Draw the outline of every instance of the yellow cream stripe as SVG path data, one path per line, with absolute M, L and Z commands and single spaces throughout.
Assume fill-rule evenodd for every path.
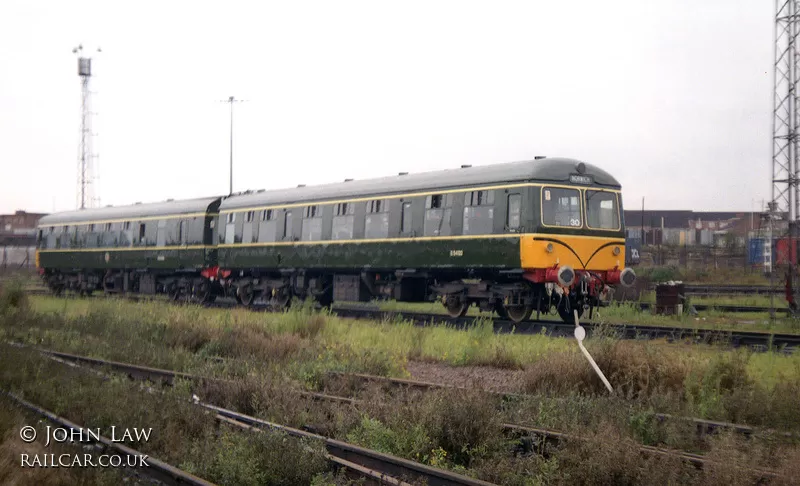
M 66 249 L 43 249 L 37 250 L 43 253 L 51 253 L 86 252 L 104 252 L 127 251 L 160 251 L 183 250 L 214 249 L 217 247 L 211 245 L 188 245 L 184 246 L 165 246 L 143 247 L 126 247 L 122 248 L 116 247 L 92 248 Z
M 558 238 L 564 236 L 568 236 L 572 238 L 598 239 L 610 241 L 625 242 L 624 238 L 614 238 L 595 236 L 569 235 L 552 234 L 510 234 L 463 235 L 443 236 L 413 237 L 406 237 L 371 239 L 333 240 L 305 241 L 293 241 L 246 243 L 221 244 L 216 247 L 221 248 L 259 247 L 274 246 L 313 245 L 344 244 L 379 243 L 431 241 L 443 241 L 458 240 L 481 239 L 496 239 L 519 238 L 524 236 Z
M 95 220 L 84 221 L 68 223 L 56 223 L 37 226 L 39 230 L 51 227 L 55 227 L 57 228 L 65 226 L 75 227 L 93 224 L 100 224 L 124 222 L 136 223 L 146 221 L 155 221 L 165 219 L 178 219 L 194 217 L 214 216 L 218 216 L 220 213 L 207 213 L 200 212 L 194 213 L 157 216 L 138 218 Z
M 300 203 L 234 208 L 227 210 L 222 210 L 218 213 L 223 214 L 262 210 L 269 209 L 275 209 L 304 207 L 312 205 L 331 205 L 348 202 L 346 203 L 364 202 L 379 199 L 396 199 L 408 197 L 416 197 L 432 195 L 462 193 L 474 191 L 485 190 L 507 189 L 525 187 L 540 187 L 545 186 L 550 187 L 576 189 L 582 186 L 575 186 L 554 184 L 532 183 L 520 183 L 518 184 L 472 187 L 464 187 L 456 189 L 427 191 L 428 192 L 405 193 L 386 195 L 379 194 L 368 197 L 334 200 L 308 201 Z M 619 193 L 619 190 L 602 188 L 602 190 Z
M 347 244 L 404 242 L 465 240 L 474 239 L 502 239 L 526 237 L 564 238 L 597 239 L 612 242 L 624 243 L 625 239 L 621 238 L 594 236 L 534 233 L 512 234 L 463 235 L 428 237 L 409 237 L 374 239 L 332 240 L 264 242 L 260 243 L 243 243 L 212 245 L 206 245 L 147 247 L 113 248 L 56 249 L 41 249 L 40 252 L 58 253 L 56 252 L 81 252 L 148 251 L 181 250 L 228 248 L 262 247 L 277 246 L 312 245 Z

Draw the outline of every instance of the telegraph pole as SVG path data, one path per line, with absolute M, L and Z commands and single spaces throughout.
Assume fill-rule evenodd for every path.
M 229 96 L 228 100 L 220 100 L 220 102 L 229 103 L 230 107 L 230 162 L 229 189 L 229 195 L 233 194 L 233 137 L 234 103 L 242 103 L 248 100 L 238 100 L 233 96 Z

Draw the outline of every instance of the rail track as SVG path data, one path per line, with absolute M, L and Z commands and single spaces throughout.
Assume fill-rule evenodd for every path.
M 607 334 L 611 333 L 620 339 L 665 339 L 673 341 L 714 344 L 728 344 L 733 347 L 747 347 L 755 351 L 781 350 L 787 352 L 793 352 L 800 344 L 800 334 L 786 334 L 731 330 L 724 330 L 636 324 L 621 324 L 582 322 L 581 325 L 586 329 L 589 336 L 599 330 Z M 364 308 L 334 307 L 332 312 L 342 317 L 382 320 L 389 320 L 399 318 L 420 325 L 449 325 L 457 328 L 466 329 L 475 323 L 476 317 L 466 317 L 454 319 L 440 314 L 430 313 L 373 310 Z M 558 320 L 534 320 L 518 323 L 496 318 L 491 320 L 495 332 L 521 334 L 544 334 L 552 336 L 570 337 L 574 335 L 575 325 Z
M 735 348 L 744 347 L 760 352 L 774 350 L 792 353 L 800 344 L 800 334 L 787 334 L 750 331 L 710 329 L 672 326 L 660 326 L 631 323 L 600 323 L 586 322 L 582 324 L 590 337 L 596 330 L 601 329 L 607 334 L 610 330 L 619 339 L 665 339 L 671 342 L 685 342 L 711 344 L 726 344 Z M 375 306 L 359 306 L 333 305 L 330 313 L 347 318 L 388 321 L 399 319 L 421 326 L 438 325 L 446 325 L 461 329 L 466 329 L 475 324 L 477 318 L 469 316 L 453 318 L 440 313 L 381 310 Z M 572 337 L 575 328 L 574 324 L 566 323 L 561 320 L 535 319 L 519 323 L 498 318 L 485 317 L 491 320 L 495 332 L 500 333 L 529 334 L 543 334 L 555 337 Z M 207 307 L 227 308 L 238 305 L 231 299 L 219 299 Z M 267 306 L 255 304 L 247 308 L 254 311 L 269 311 Z M 46 290 L 31 291 L 32 295 L 48 294 Z M 140 296 L 130 296 L 129 299 L 140 300 Z
M 134 467 L 139 473 L 163 484 L 178 486 L 188 485 L 197 486 L 213 486 L 214 483 L 209 482 L 152 457 L 148 456 L 146 460 L 147 466 L 138 465 Z M 79 425 L 6 391 L 0 390 L 0 394 L 7 397 L 22 408 L 46 419 L 60 427 L 78 432 L 86 429 Z M 113 442 L 104 436 L 100 436 L 94 445 L 99 450 L 110 451 L 127 458 L 135 458 L 145 456 L 141 452 L 118 443 Z M 138 464 L 136 461 L 126 464 Z M 93 439 L 91 436 L 86 439 Z
M 730 313 L 769 313 L 771 308 L 763 306 L 728 305 L 714 304 L 690 304 L 687 307 L 693 308 L 699 312 L 711 310 Z M 650 310 L 656 305 L 648 302 L 634 303 L 642 310 Z M 776 307 L 775 312 L 783 314 L 787 314 L 792 313 L 790 309 L 783 307 Z
M 774 287 L 766 285 L 709 284 L 687 284 L 684 284 L 684 291 L 690 295 L 709 295 L 732 294 L 763 295 L 768 295 L 772 293 L 778 294 L 782 294 L 784 291 L 783 285 L 778 284 Z M 648 288 L 651 292 L 655 290 L 655 284 L 651 284 Z
M 334 465 L 345 470 L 350 477 L 361 478 L 369 484 L 392 485 L 403 485 L 423 483 L 432 486 L 490 486 L 490 483 L 387 454 L 365 448 L 331 438 L 253 417 L 207 403 L 194 402 L 199 406 L 215 414 L 217 419 L 230 425 L 249 430 L 269 430 L 280 431 L 292 437 L 321 441 L 327 450 L 328 460 Z M 86 365 L 125 374 L 132 379 L 172 384 L 177 379 L 195 381 L 226 381 L 212 378 L 201 377 L 175 371 L 159 369 L 42 349 L 32 348 L 44 355 L 53 358 L 59 362 L 75 366 Z M 305 395 L 318 399 L 324 395 L 305 391 Z
M 748 437 L 763 433 L 772 435 L 776 434 L 788 439 L 792 439 L 796 436 L 789 432 L 782 432 L 758 429 L 747 425 L 689 417 L 683 417 L 669 414 L 657 413 L 653 416 L 661 422 L 674 421 L 689 422 L 695 425 L 697 434 L 701 436 L 707 434 L 714 433 L 724 430 L 733 432 Z M 328 375 L 335 378 L 365 382 L 381 383 L 391 386 L 413 388 L 424 390 L 447 389 L 469 390 L 465 387 L 409 379 L 395 378 L 359 373 L 349 373 L 333 371 L 328 371 Z M 482 390 L 483 392 L 498 396 L 505 401 L 517 401 L 526 395 L 515 393 L 507 393 Z M 321 399 L 342 401 L 347 400 L 353 403 L 351 398 L 338 397 L 325 394 L 318 393 L 313 394 Z M 511 428 L 518 428 L 523 426 L 507 424 Z M 531 429 L 535 430 L 545 430 L 543 429 Z
M 489 483 L 374 451 L 309 432 L 270 422 L 212 405 L 200 402 L 198 405 L 216 414 L 218 419 L 231 425 L 247 429 L 263 429 L 278 430 L 295 437 L 318 440 L 323 442 L 333 463 L 344 468 L 353 476 L 360 476 L 371 483 L 380 484 L 405 485 L 403 481 L 395 478 L 423 480 L 430 485 L 489 485 Z M 185 373 L 105 360 L 49 350 L 37 349 L 40 353 L 68 364 L 98 367 L 125 374 L 133 379 L 146 380 L 171 384 L 176 378 L 196 381 L 220 379 L 201 377 Z M 506 423 L 501 425 L 505 435 L 519 439 L 526 445 L 526 450 L 546 455 L 550 447 L 562 445 L 566 441 L 587 440 L 582 437 L 553 430 Z M 721 430 L 730 430 L 748 437 L 761 431 L 745 425 L 658 414 L 658 420 L 689 420 L 695 424 L 699 434 L 711 433 Z M 391 378 L 363 374 L 328 372 L 332 375 L 364 381 L 380 381 L 391 385 L 426 389 L 463 388 L 414 380 Z M 643 445 L 638 445 L 639 453 L 647 455 L 677 458 L 698 468 L 702 468 L 714 462 L 704 456 L 683 451 Z M 312 392 L 303 392 L 306 396 L 316 399 L 358 405 L 359 399 Z M 774 478 L 777 474 L 768 470 L 759 469 L 755 471 L 764 479 Z M 521 395 L 501 394 L 505 398 L 513 398 Z M 790 439 L 791 434 L 783 433 Z

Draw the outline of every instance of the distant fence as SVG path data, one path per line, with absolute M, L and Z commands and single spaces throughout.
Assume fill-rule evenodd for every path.
M 35 267 L 35 246 L 0 246 L 0 269 L 33 268 Z

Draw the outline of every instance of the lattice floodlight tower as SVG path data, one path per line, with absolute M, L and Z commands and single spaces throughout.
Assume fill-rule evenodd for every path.
M 798 140 L 800 133 L 800 118 L 798 96 L 798 83 L 800 79 L 800 47 L 797 42 L 800 31 L 800 0 L 776 0 L 774 67 L 772 170 L 772 191 L 769 215 L 770 236 L 781 239 L 782 251 L 771 251 L 771 275 L 775 275 L 778 266 L 784 266 L 787 288 L 793 290 L 786 293 L 791 307 L 796 307 L 800 297 L 797 293 L 798 286 L 796 240 L 799 234 L 798 219 L 800 215 L 800 193 L 798 184 L 800 167 Z M 775 309 L 771 298 L 771 308 Z
M 798 189 L 798 135 L 800 131 L 800 118 L 798 98 L 798 81 L 800 81 L 800 52 L 798 44 L 798 34 L 800 34 L 800 0 L 776 0 L 773 123 L 772 190 L 773 216 L 788 215 L 789 226 L 796 226 L 800 207 L 800 201 Z
M 96 181 L 95 167 L 94 160 L 95 156 L 92 150 L 92 141 L 93 137 L 92 126 L 91 96 L 90 83 L 92 72 L 91 66 L 92 58 L 85 56 L 83 46 L 79 45 L 71 51 L 78 56 L 78 73 L 81 80 L 81 90 L 82 94 L 80 140 L 78 163 L 77 188 L 77 207 L 81 209 L 94 206 L 96 202 L 94 188 Z M 97 52 L 102 52 L 98 47 Z

